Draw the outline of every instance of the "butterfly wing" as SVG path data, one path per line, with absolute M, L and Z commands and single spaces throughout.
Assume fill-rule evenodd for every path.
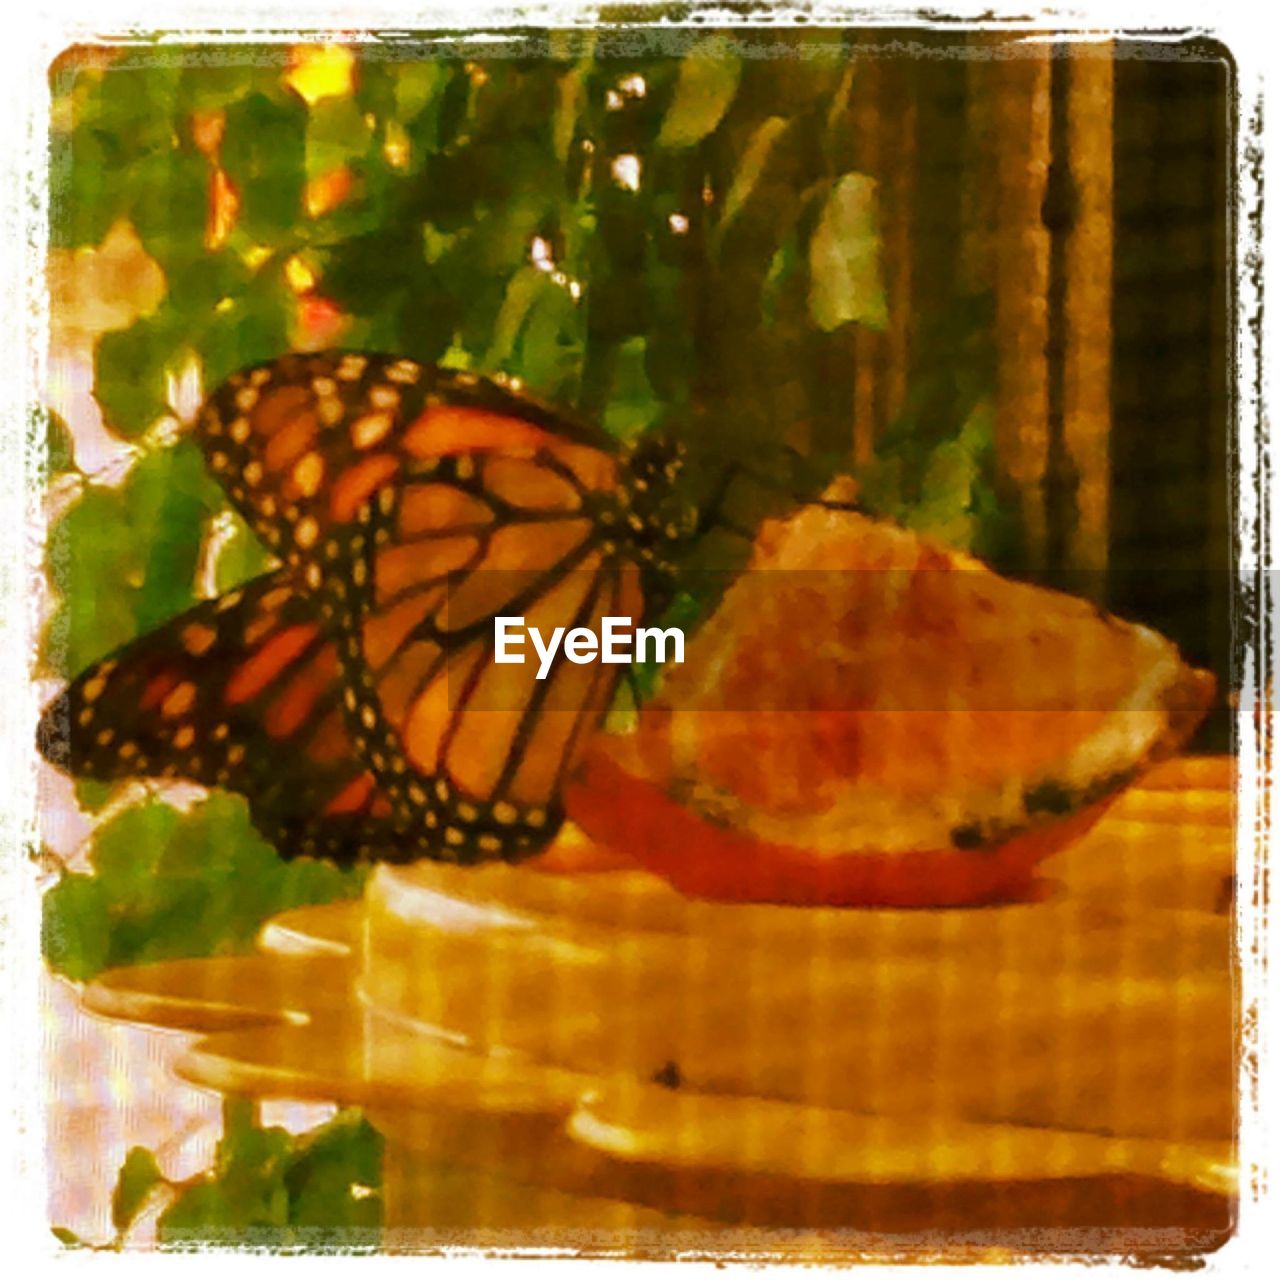
M 618 468 L 610 439 L 497 382 L 396 357 L 350 352 L 289 355 L 232 376 L 211 396 L 197 418 L 195 434 L 211 468 L 255 531 L 285 560 L 304 564 L 313 548 L 324 545 L 334 531 L 351 522 L 364 502 L 418 463 L 450 456 L 542 451 L 592 490 L 604 493 L 617 489 Z
M 527 457 L 498 452 L 435 459 L 361 509 L 355 525 L 340 541 L 330 574 L 346 679 L 350 731 L 399 818 L 436 836 L 439 856 L 463 861 L 519 856 L 545 843 L 561 822 L 558 798 L 562 781 L 608 706 L 621 666 L 571 661 L 562 645 L 539 679 L 540 660 L 530 652 L 520 664 L 495 662 L 494 618 L 521 615 L 545 637 L 584 626 L 599 635 L 604 617 L 640 618 L 639 573 L 592 512 L 593 492 L 552 454 L 536 451 Z
M 397 834 L 389 805 L 352 746 L 341 704 L 342 671 L 336 639 L 322 623 L 317 600 L 295 590 L 286 571 L 278 571 L 191 609 L 86 670 L 44 711 L 37 734 L 41 751 L 50 762 L 78 776 L 109 780 L 131 777 L 183 778 L 239 791 L 248 797 L 256 825 L 287 855 L 318 854 L 346 862 L 360 856 L 395 856 Z
M 598 628 L 604 616 L 640 617 L 642 598 L 633 537 L 643 524 L 626 505 L 620 462 L 606 437 L 498 384 L 392 357 L 337 352 L 289 356 L 234 376 L 208 400 L 195 431 L 211 467 L 255 530 L 286 561 L 283 569 L 178 618 L 80 676 L 46 713 L 40 734 L 47 757 L 91 777 L 180 776 L 245 792 L 259 826 L 288 853 L 469 860 L 520 856 L 544 844 L 559 825 L 559 785 L 603 713 L 621 668 L 572 664 L 561 650 L 541 682 L 536 659 L 514 667 L 493 662 L 493 617 L 522 612 L 547 635 L 558 626 Z

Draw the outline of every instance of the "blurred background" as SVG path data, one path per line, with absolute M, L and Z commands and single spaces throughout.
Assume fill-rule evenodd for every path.
M 182 435 L 203 394 L 239 367 L 292 350 L 359 346 L 516 378 L 630 441 L 646 431 L 679 436 L 694 454 L 694 487 L 732 458 L 779 475 L 797 496 L 851 471 L 871 509 L 983 556 L 1005 573 L 1064 587 L 1169 635 L 1225 692 L 1193 747 L 1224 751 L 1230 738 L 1232 68 L 1222 47 L 1198 43 L 1078 42 L 988 32 L 633 29 L 397 37 L 350 44 L 74 47 L 52 66 L 48 598 L 38 677 L 46 690 L 138 633 L 260 571 L 268 561 Z M 283 907 L 357 893 L 360 879 L 316 864 L 282 864 L 228 799 L 69 783 L 45 772 L 46 955 L 53 971 L 79 981 L 110 965 L 247 947 L 260 920 Z M 156 1117 L 158 1062 L 126 1054 L 109 1073 L 88 1064 L 124 1050 L 76 1013 L 66 987 L 50 981 L 54 1220 L 90 1240 L 111 1238 L 111 1176 L 130 1145 L 186 1147 L 165 1177 L 187 1176 L 212 1150 L 217 1107 L 175 1086 Z M 259 1201 L 229 1196 L 208 1214 L 253 1216 Z M 368 1136 L 341 1118 L 359 1159 L 368 1163 Z

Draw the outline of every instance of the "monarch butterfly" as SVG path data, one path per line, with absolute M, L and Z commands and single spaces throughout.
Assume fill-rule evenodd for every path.
M 643 620 L 662 606 L 675 546 L 690 535 L 698 517 L 670 485 L 682 465 L 678 453 L 659 444 L 624 453 L 609 437 L 499 382 L 381 354 L 330 352 L 289 356 L 237 373 L 212 394 L 198 416 L 194 433 L 210 469 L 280 564 L 249 584 L 196 606 L 84 671 L 43 713 L 38 740 L 47 759 L 73 773 L 106 780 L 135 776 L 182 777 L 243 792 L 258 826 L 287 855 L 404 860 L 425 856 L 462 862 L 529 856 L 548 842 L 561 823 L 560 786 L 612 698 L 618 668 L 556 663 L 545 680 L 536 681 L 534 664 L 500 666 L 490 661 L 494 616 L 522 612 L 541 627 L 592 625 L 607 615 Z

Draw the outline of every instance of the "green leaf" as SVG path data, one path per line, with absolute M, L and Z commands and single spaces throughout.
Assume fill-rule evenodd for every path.
M 248 94 L 259 82 L 261 71 L 250 59 L 243 47 L 229 46 L 206 46 L 199 51 L 198 57 L 191 57 L 184 66 L 178 92 L 184 110 L 216 110 L 227 106 Z
M 493 339 L 484 361 L 488 368 L 497 369 L 503 367 L 510 358 L 520 331 L 534 303 L 545 288 L 555 288 L 546 277 L 546 273 L 531 265 L 517 270 L 508 281 L 501 309 L 493 326 Z
M 732 220 L 750 197 L 757 184 L 776 143 L 787 127 L 787 121 L 781 117 L 773 116 L 765 120 L 754 130 L 738 164 L 731 184 L 725 198 L 719 226 L 723 227 Z
M 172 125 L 180 76 L 178 65 L 153 56 L 147 60 L 122 58 L 106 68 L 100 79 L 95 101 L 86 105 L 85 118 L 101 131 L 114 139 L 123 159 L 132 160 L 148 155 L 172 143 Z
M 57 413 L 38 406 L 32 413 L 32 423 L 35 430 L 42 435 L 45 443 L 46 463 L 50 479 L 75 469 L 73 439 L 69 427 Z
M 196 1184 L 181 1196 L 157 1219 L 158 1237 L 162 1243 L 192 1243 L 200 1239 L 230 1243 L 245 1231 L 266 1228 L 280 1230 L 288 1225 L 288 1195 L 282 1181 L 290 1140 L 284 1129 L 258 1129 L 248 1125 L 228 1125 L 217 1151 L 215 1164 L 206 1181 Z
M 655 422 L 661 411 L 661 406 L 655 397 L 646 372 L 646 338 L 631 338 L 620 345 L 614 370 L 612 393 L 604 415 L 604 426 L 610 434 L 625 441 L 633 441 Z
M 95 812 L 105 807 L 115 793 L 118 783 L 114 781 L 104 781 L 88 778 L 78 778 L 75 783 L 75 795 L 78 806 L 86 812 Z
M 140 319 L 128 328 L 103 334 L 98 341 L 95 353 L 94 395 L 109 427 L 128 438 L 141 434 L 170 412 L 167 397 L 167 370 L 178 354 L 182 332 L 166 308 L 157 315 Z
M 909 527 L 939 538 L 963 550 L 973 550 L 983 531 L 982 518 L 995 512 L 994 496 L 985 491 L 984 462 L 992 447 L 992 411 L 988 401 L 980 401 L 969 414 L 956 438 L 938 443 L 929 453 L 921 482 L 918 501 L 904 517 Z
M 711 37 L 697 43 L 682 60 L 673 99 L 664 118 L 657 140 L 659 146 L 674 150 L 692 146 L 713 132 L 729 108 L 737 89 L 741 73 L 741 62 L 733 47 L 722 37 Z
M 239 297 L 250 284 L 253 275 L 240 256 L 225 248 L 215 253 L 208 252 L 201 243 L 199 249 L 188 256 L 172 256 L 163 263 L 168 283 L 167 306 L 189 318 L 189 333 L 196 342 L 209 327 L 216 307 L 227 300 Z
M 297 235 L 298 225 L 303 216 L 302 197 L 306 174 L 306 134 L 309 114 L 299 98 L 274 99 L 255 92 L 227 106 L 225 132 L 221 152 L 222 164 L 241 194 L 240 222 L 243 229 L 254 241 L 274 247 L 288 243 Z
M 426 107 L 436 99 L 447 79 L 447 69 L 441 63 L 425 59 L 420 61 L 406 62 L 394 64 L 391 69 L 394 79 L 394 99 L 397 118 L 404 123 L 408 123 L 420 115 Z
M 461 236 L 457 232 L 445 234 L 439 231 L 430 223 L 424 223 L 422 227 L 422 249 L 425 261 L 430 264 L 438 263 L 458 242 Z
M 173 112 L 178 73 L 171 67 L 126 65 L 123 59 L 102 71 L 75 74 L 76 125 L 69 136 L 55 135 L 51 158 L 51 237 L 55 246 L 72 247 L 99 243 L 115 221 L 132 215 L 154 189 L 146 170 L 173 148 Z
M 222 594 L 266 572 L 273 564 L 273 558 L 245 521 L 237 513 L 227 512 L 234 526 L 231 536 L 223 543 L 215 564 L 215 583 L 218 593 Z
M 794 296 L 796 279 L 803 259 L 799 246 L 799 237 L 793 233 L 787 236 L 772 257 L 762 285 L 761 304 L 763 318 L 770 325 L 777 324 Z M 803 293 L 801 293 L 801 306 L 803 307 Z
M 196 602 L 195 583 L 205 522 L 225 501 L 221 490 L 209 476 L 198 448 L 189 440 L 147 456 L 134 467 L 122 495 L 138 542 L 145 547 L 145 569 L 135 592 L 133 605 L 138 631 L 147 631 Z
M 878 331 L 887 327 L 887 309 L 880 262 L 880 242 L 877 219 L 875 180 L 860 174 L 847 174 L 836 183 L 825 204 L 809 245 L 810 281 L 809 302 L 811 318 L 822 329 L 828 332 L 854 320 Z
M 136 1146 L 129 1150 L 119 1172 L 111 1203 L 112 1222 L 118 1231 L 123 1231 L 130 1226 L 139 1213 L 152 1190 L 165 1181 L 154 1155 L 144 1147 Z
M 233 373 L 249 365 L 277 357 L 289 347 L 289 327 L 296 303 L 284 280 L 282 261 L 274 259 L 263 265 L 248 286 L 234 295 L 229 306 L 218 311 L 199 340 L 198 348 L 204 367 L 206 385 L 216 386 Z
M 860 74 L 860 64 L 854 62 L 844 67 L 837 88 L 831 93 L 827 102 L 822 134 L 824 155 L 829 168 L 835 171 L 843 171 L 855 165 L 859 139 L 854 106 L 857 98 L 855 87 Z
M 352 97 L 328 97 L 317 102 L 310 108 L 306 129 L 306 174 L 309 179 L 321 176 L 364 156 L 369 149 L 374 127 Z
M 132 898 L 140 901 L 155 888 L 155 878 L 161 854 L 180 826 L 182 817 L 177 810 L 164 803 L 152 801 L 125 809 L 95 831 L 93 842 L 93 864 L 99 881 L 118 902 Z
M 194 602 L 196 573 L 204 522 L 224 501 L 220 490 L 208 476 L 197 448 L 189 441 L 143 456 L 120 489 L 89 484 L 50 532 L 45 564 L 61 600 L 42 639 L 42 657 L 62 674 L 72 674 Z
M 921 484 L 920 498 L 908 517 L 909 527 L 941 539 L 954 546 L 967 549 L 971 546 L 974 532 L 971 511 L 974 486 L 978 476 L 978 468 L 974 458 L 959 441 L 943 441 L 931 451 Z
M 90 484 L 51 530 L 46 550 L 46 567 L 60 599 L 41 640 L 42 657 L 61 675 L 74 674 L 134 636 L 136 629 L 130 582 L 144 571 L 133 529 L 119 491 Z
M 90 1247 L 88 1243 L 68 1228 L 60 1226 L 53 1226 L 49 1230 L 60 1243 L 72 1248 L 83 1248 Z
M 158 1238 L 162 1244 L 247 1243 L 273 1246 L 330 1244 L 341 1246 L 376 1244 L 382 1221 L 382 1138 L 358 1113 L 346 1110 L 312 1132 L 293 1137 L 280 1128 L 256 1128 L 244 1107 L 224 1106 L 224 1132 L 212 1167 L 203 1180 L 189 1187 L 158 1219 Z
M 328 902 L 358 894 L 364 874 L 313 859 L 282 860 L 251 823 L 246 803 L 238 796 L 216 793 L 184 814 L 160 800 L 150 800 L 120 811 L 94 833 L 91 856 L 95 875 L 66 875 L 44 896 L 44 952 L 51 967 L 73 978 L 87 980 L 103 968 L 251 949 L 265 919 L 291 907 Z
M 552 151 L 557 161 L 563 164 L 568 160 L 570 148 L 577 131 L 579 119 L 586 104 L 587 66 L 579 65 L 561 75 L 557 82 L 556 104 L 551 123 Z
M 99 880 L 86 875 L 74 873 L 65 875 L 45 893 L 42 903 L 42 954 L 52 969 L 76 981 L 88 980 L 107 966 L 110 949 L 109 893 Z
M 131 169 L 131 183 L 134 192 L 131 220 L 146 250 L 166 268 L 174 261 L 188 260 L 203 254 L 211 170 L 205 157 L 193 149 L 169 146 L 137 161 Z
M 555 402 L 570 403 L 576 401 L 585 341 L 585 316 L 566 289 L 548 281 L 533 304 L 521 337 L 515 371 L 532 390 Z
M 456 105 L 460 97 L 466 93 L 469 79 L 463 67 L 453 62 L 424 62 L 407 65 L 401 74 L 409 82 L 402 93 L 397 91 L 396 117 L 405 125 L 410 145 L 410 171 L 420 170 L 428 159 L 439 155 L 451 139 Z
M 290 1223 L 295 1226 L 326 1229 L 330 1231 L 379 1228 L 382 1218 L 381 1175 L 383 1140 L 376 1130 L 355 1113 L 345 1111 L 315 1132 L 304 1136 L 284 1177 L 290 1200 Z
M 108 151 L 108 141 L 94 129 L 81 125 L 65 136 L 55 135 L 50 154 L 50 239 L 53 248 L 75 248 L 100 244 L 112 225 L 129 210 L 129 194 L 123 183 L 110 181 L 113 163 Z

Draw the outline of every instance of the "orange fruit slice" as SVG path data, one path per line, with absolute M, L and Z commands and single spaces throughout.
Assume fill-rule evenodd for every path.
M 948 905 L 997 899 L 1025 893 L 1034 864 L 1082 834 L 1143 768 L 1181 747 L 1206 712 L 1214 691 L 1213 676 L 1187 666 L 1172 643 L 1147 628 L 1122 621 L 1071 595 L 1003 578 L 969 555 L 855 513 L 810 507 L 787 521 L 766 524 L 747 569 L 686 647 L 686 662 L 666 668 L 662 690 L 630 734 L 598 738 L 566 798 L 570 815 L 592 838 L 631 854 L 689 893 L 745 900 L 900 905 Z

